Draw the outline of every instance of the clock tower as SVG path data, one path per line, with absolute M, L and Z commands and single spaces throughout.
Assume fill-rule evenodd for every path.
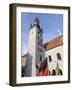
M 29 39 L 28 43 L 29 41 L 28 46 L 28 50 L 27 63 L 27 71 L 26 69 L 27 73 L 27 76 L 36 76 L 37 71 L 38 71 L 36 67 L 37 64 L 44 60 L 44 55 L 43 42 L 43 31 L 40 26 L 40 22 L 37 16 L 36 18 L 35 16 L 34 23 L 30 25 L 29 35 Z

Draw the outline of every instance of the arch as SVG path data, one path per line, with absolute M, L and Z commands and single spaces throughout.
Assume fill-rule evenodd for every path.
M 52 73 L 52 75 L 56 75 L 56 72 L 53 68 Z

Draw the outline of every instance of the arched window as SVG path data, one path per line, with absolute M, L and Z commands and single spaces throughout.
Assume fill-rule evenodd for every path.
M 53 68 L 52 73 L 52 75 L 56 75 L 56 72 Z
M 60 53 L 57 53 L 57 56 L 58 60 L 61 60 L 61 56 Z
M 49 62 L 53 61 L 52 60 L 52 58 L 50 54 L 49 56 Z

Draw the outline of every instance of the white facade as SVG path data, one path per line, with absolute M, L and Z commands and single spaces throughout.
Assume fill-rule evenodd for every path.
M 63 72 L 63 45 L 60 45 L 60 46 L 53 48 L 49 50 L 45 51 L 45 57 L 47 58 L 48 62 L 48 68 L 50 71 L 52 75 L 52 71 L 55 70 L 56 70 L 57 64 L 57 62 L 59 67 Z M 58 53 L 60 53 L 61 59 L 61 60 L 58 59 L 57 54 Z M 49 61 L 49 56 L 51 56 L 52 60 L 53 61 Z

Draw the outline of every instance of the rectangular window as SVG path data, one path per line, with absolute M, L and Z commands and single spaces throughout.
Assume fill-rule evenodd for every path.
M 52 60 L 52 58 L 50 54 L 49 56 L 49 62 L 53 61 Z
M 42 61 L 42 56 L 40 56 L 40 61 Z

